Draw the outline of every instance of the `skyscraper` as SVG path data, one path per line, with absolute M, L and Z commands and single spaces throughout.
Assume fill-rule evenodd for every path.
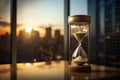
M 118 34 L 119 36 L 120 32 L 120 14 L 119 16 L 120 10 L 120 1 L 118 0 L 88 0 L 88 15 L 90 15 L 92 19 L 91 21 L 90 34 L 90 45 L 91 43 L 90 50 L 91 50 L 90 53 L 91 57 L 90 55 L 90 61 L 93 63 L 105 65 L 108 65 L 108 63 L 112 66 L 114 66 L 115 61 L 119 61 L 119 59 L 117 57 L 113 59 L 115 60 L 113 62 L 111 58 L 110 60 L 110 55 L 115 55 L 115 52 L 117 55 L 115 56 L 119 56 L 120 51 L 117 49 L 120 49 L 120 47 L 118 46 L 119 47 L 114 47 L 116 49 L 112 49 L 114 48 L 112 47 L 116 45 L 120 45 L 120 44 L 117 44 L 120 42 Z M 114 40 L 112 38 L 113 36 L 116 37 Z M 114 51 L 112 50 L 117 50 L 116 52 Z M 112 52 L 111 54 L 108 52 Z M 119 64 L 120 66 L 120 63 L 116 63 Z
M 54 38 L 55 38 L 56 43 L 60 43 L 60 39 L 61 35 L 60 34 L 60 30 L 56 29 L 58 30 L 55 30 Z
M 90 32 L 90 62 L 98 64 L 99 62 L 99 55 L 98 57 L 99 53 L 99 47 L 100 33 L 100 8 L 101 10 L 100 5 L 100 1 L 102 0 L 98 1 L 100 0 L 88 0 L 88 15 L 92 16 L 91 17 L 91 21 Z M 102 33 L 103 35 L 104 37 L 104 32 Z
M 48 39 L 51 39 L 52 38 L 52 34 L 51 27 L 47 27 L 46 29 L 46 33 L 45 37 Z
M 115 20 L 116 24 L 115 22 L 116 26 L 116 31 L 119 32 L 120 32 L 120 1 L 119 0 L 115 0 L 115 8 L 116 6 L 115 10 L 116 8 L 115 15 L 116 13 L 115 18 L 116 16 Z
M 60 37 L 60 30 L 56 29 L 58 30 L 55 30 L 55 36 L 53 37 L 57 38 Z

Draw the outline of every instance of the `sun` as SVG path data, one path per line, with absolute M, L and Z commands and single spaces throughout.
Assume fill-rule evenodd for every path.
M 32 31 L 32 27 L 26 27 L 25 31 L 27 32 L 31 32 Z

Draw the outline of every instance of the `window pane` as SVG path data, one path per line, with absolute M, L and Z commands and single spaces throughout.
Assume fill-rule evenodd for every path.
M 10 0 L 0 0 L 0 80 L 10 80 Z
M 71 1 L 70 8 L 70 15 L 83 14 L 87 14 L 87 0 L 69 0 Z
M 63 60 L 64 60 L 63 41 L 63 37 L 64 31 L 63 33 L 64 27 L 63 23 L 64 17 L 64 0 L 18 0 L 17 7 L 17 25 L 18 23 L 17 30 L 17 55 L 18 69 L 17 67 L 18 73 L 18 80 L 27 80 L 25 79 L 35 80 L 39 79 L 40 80 L 63 80 L 64 78 L 64 64 Z M 59 71 L 58 69 L 59 67 Z M 57 75 L 56 73 L 57 71 Z M 47 78 L 46 76 L 47 74 Z

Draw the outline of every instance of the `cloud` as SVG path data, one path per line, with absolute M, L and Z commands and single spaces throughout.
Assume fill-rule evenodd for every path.
M 6 27 L 10 25 L 11 24 L 5 21 L 0 21 L 0 26 L 5 27 Z
M 0 21 L 0 26 L 2 27 L 6 27 L 10 26 L 10 23 L 5 21 Z M 17 27 L 19 27 L 23 26 L 23 24 L 17 24 Z M 0 18 L 1 20 L 1 16 Z

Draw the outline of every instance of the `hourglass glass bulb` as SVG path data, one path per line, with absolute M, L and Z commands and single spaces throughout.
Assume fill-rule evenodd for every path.
M 83 40 L 89 29 L 90 19 L 91 19 L 90 16 L 86 15 L 72 15 L 74 16 L 69 16 L 68 18 L 68 22 L 70 26 L 71 30 L 73 34 L 73 35 L 78 42 L 78 45 L 74 51 L 72 55 L 72 59 L 71 64 L 69 67 L 69 70 L 75 72 L 90 72 L 91 70 L 91 68 L 89 64 L 88 56 L 86 52 L 82 46 L 83 44 L 81 46 L 81 43 Z

